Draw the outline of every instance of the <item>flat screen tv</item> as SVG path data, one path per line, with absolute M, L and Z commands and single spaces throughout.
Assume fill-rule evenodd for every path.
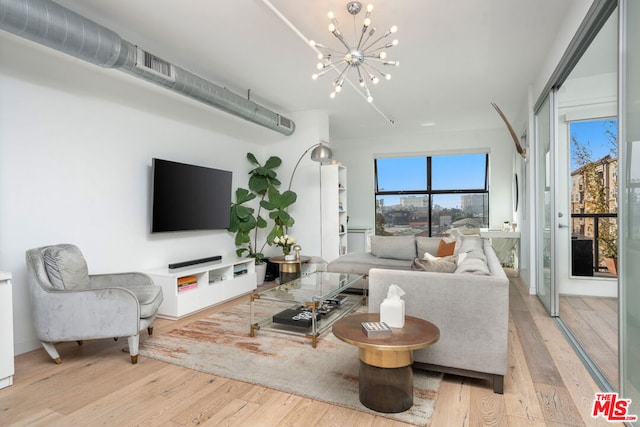
M 230 223 L 230 209 L 232 188 L 232 172 L 154 158 L 152 162 L 152 222 L 151 233 L 163 232 L 195 230 L 212 230 L 228 228 Z

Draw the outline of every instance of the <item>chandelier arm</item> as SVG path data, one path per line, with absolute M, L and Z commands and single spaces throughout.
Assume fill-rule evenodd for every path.
M 334 82 L 334 86 L 342 86 L 342 85 L 344 82 L 345 77 L 344 77 L 350 66 L 348 63 L 347 63 L 345 67 L 340 73 L 338 77 Z
M 373 42 L 369 44 L 369 45 L 362 49 L 362 51 L 366 51 L 367 50 L 375 45 L 383 39 L 389 36 L 389 35 L 393 33 L 389 30 Z
M 366 84 L 363 79 L 360 67 L 356 67 L 358 76 L 359 78 L 359 82 L 360 82 L 362 86 L 362 84 Z
M 394 47 L 393 43 L 388 43 L 386 44 L 378 46 L 380 47 L 375 47 L 375 49 L 368 50 L 368 53 L 371 53 L 385 49 L 391 48 Z
M 338 54 L 343 54 L 343 52 L 339 51 L 339 50 L 328 47 L 323 45 L 324 46 L 319 47 L 319 49 L 324 49 L 328 51 L 334 52 Z
M 383 77 L 386 79 L 387 74 L 383 72 L 379 69 L 371 64 L 368 64 L 369 69 L 370 68 L 381 75 Z
M 343 36 L 339 32 L 335 31 L 332 31 L 333 35 L 342 43 L 347 50 L 350 50 L 350 48 L 346 43 L 344 40 Z
M 328 63 L 324 64 L 324 68 L 336 68 L 336 65 L 338 65 L 343 62 L 345 61 L 342 58 L 335 61 L 327 62 Z
M 362 42 L 361 45 L 366 43 L 374 33 L 375 33 L 376 29 L 374 26 L 367 34 L 367 35 Z M 360 45 L 359 46 L 360 48 Z

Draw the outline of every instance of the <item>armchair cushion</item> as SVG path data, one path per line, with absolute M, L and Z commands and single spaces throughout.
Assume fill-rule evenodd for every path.
M 119 288 L 124 288 L 132 292 L 137 298 L 140 308 L 140 318 L 145 319 L 155 315 L 159 307 L 163 300 L 162 288 L 154 284 L 152 280 L 147 274 L 131 272 L 129 273 L 103 274 L 89 275 L 92 289 Z
M 49 247 L 45 250 L 44 255 L 45 268 L 50 281 L 53 287 L 57 289 L 65 289 L 70 290 L 85 289 L 89 288 L 89 281 L 88 268 L 85 259 L 81 252 L 76 246 L 67 244 Z

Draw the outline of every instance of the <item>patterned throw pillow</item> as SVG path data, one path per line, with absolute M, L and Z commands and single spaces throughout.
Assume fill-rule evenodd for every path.
M 411 269 L 417 271 L 437 272 L 448 273 L 453 273 L 457 268 L 457 256 L 447 256 L 442 258 L 430 259 L 426 259 L 414 258 Z

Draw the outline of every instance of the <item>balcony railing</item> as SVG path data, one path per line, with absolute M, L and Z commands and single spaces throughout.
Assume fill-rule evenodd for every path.
M 589 213 L 587 214 L 571 213 L 572 223 L 572 239 L 589 240 L 592 242 L 592 251 L 590 259 L 593 261 L 591 267 L 594 273 L 603 272 L 607 272 L 607 268 L 604 262 L 604 254 L 600 244 L 601 238 L 601 228 L 615 226 L 617 231 L 617 213 Z M 581 255 L 572 250 L 572 257 L 578 257 Z

